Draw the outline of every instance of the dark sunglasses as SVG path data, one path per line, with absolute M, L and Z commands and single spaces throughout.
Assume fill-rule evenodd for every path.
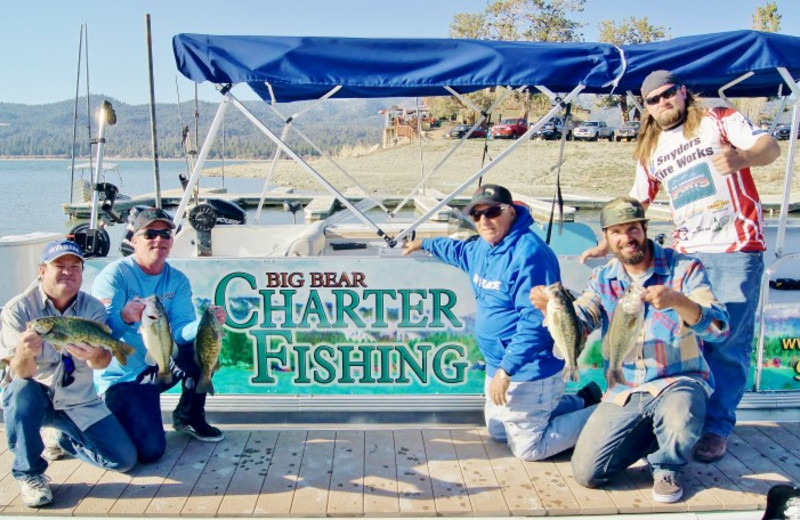
M 478 223 L 483 215 L 488 219 L 493 219 L 499 217 L 503 211 L 507 206 L 491 206 L 483 210 L 473 210 L 470 215 L 474 222 Z
M 674 85 L 661 93 L 647 98 L 644 100 L 646 104 L 652 106 L 656 105 L 663 99 L 668 100 L 675 96 L 680 86 Z
M 153 240 L 157 237 L 167 240 L 172 238 L 172 230 L 168 229 L 163 229 L 159 230 L 153 229 L 149 229 L 142 231 L 138 232 L 137 235 L 144 236 L 148 240 Z
M 73 374 L 75 370 L 75 365 L 73 359 L 69 356 L 62 354 L 61 358 L 64 368 L 62 375 L 62 387 L 67 387 L 73 383 L 75 378 Z

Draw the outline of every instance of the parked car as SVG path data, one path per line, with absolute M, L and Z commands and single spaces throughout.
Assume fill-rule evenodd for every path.
M 544 140 L 558 140 L 562 138 L 564 127 L 564 121 L 559 117 L 553 117 L 538 130 L 533 132 L 532 139 L 540 138 Z M 572 138 L 572 130 L 568 128 L 567 135 L 568 140 Z
M 621 127 L 615 130 L 613 134 L 615 142 L 620 142 L 623 138 L 628 142 L 637 138 L 640 126 L 640 121 L 629 121 L 624 123 L 623 123 Z
M 491 138 L 505 138 L 516 139 L 528 130 L 528 122 L 524 119 L 503 119 L 492 127 L 491 132 Z
M 788 140 L 790 136 L 791 132 L 791 126 L 788 124 L 781 124 L 777 125 L 772 135 L 777 140 Z
M 461 124 L 457 125 L 450 130 L 449 135 L 452 138 L 461 138 L 468 132 L 472 125 Z M 487 132 L 484 128 L 478 127 L 470 134 L 469 138 L 484 138 L 487 136 Z
M 573 130 L 573 140 L 583 140 L 596 141 L 599 139 L 607 139 L 612 142 L 614 135 L 614 129 L 608 126 L 606 122 L 602 121 L 585 121 Z

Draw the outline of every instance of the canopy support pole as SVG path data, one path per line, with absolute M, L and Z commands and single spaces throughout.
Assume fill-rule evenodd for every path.
M 798 125 L 800 125 L 800 89 L 786 68 L 782 67 L 777 67 L 778 72 L 787 84 L 794 97 L 791 127 L 785 174 L 783 196 L 780 211 L 779 222 L 776 240 L 775 251 L 775 257 L 765 269 L 761 281 L 759 326 L 754 384 L 756 391 L 760 391 L 765 342 L 766 309 L 769 298 L 769 282 L 771 277 L 777 270 L 778 266 L 786 261 L 796 260 L 800 257 L 799 253 L 784 255 L 784 246 L 787 221 L 789 200 L 793 176 L 793 170 L 796 151 L 796 145 L 798 138 Z
M 182 218 L 193 192 L 194 188 L 197 184 L 201 171 L 211 147 L 218 132 L 222 125 L 229 102 L 229 93 L 223 99 L 219 106 L 199 154 L 193 168 L 192 173 L 172 221 L 177 225 Z
M 502 152 L 491 162 L 475 173 L 447 196 L 440 201 L 423 215 L 414 221 L 411 225 L 396 236 L 394 241 L 399 242 L 408 236 L 420 225 L 426 221 L 442 207 L 450 202 L 455 196 L 463 191 L 471 185 L 474 181 L 483 176 L 517 148 L 530 139 L 531 134 L 539 129 L 562 109 L 561 103 L 557 104 L 534 125 L 529 127 L 528 130 Z M 585 89 L 584 85 L 578 84 L 561 102 L 565 104 L 571 103 L 578 94 Z
M 392 248 L 396 243 L 396 240 L 389 236 L 376 224 L 371 220 L 360 210 L 356 207 L 340 192 L 298 155 L 282 140 L 277 136 L 245 106 L 236 98 L 231 94 L 227 92 L 226 96 L 242 114 L 246 117 L 287 155 L 291 158 L 303 169 L 338 200 L 360 220 L 375 231 L 377 235 L 381 238 Z
M 296 126 L 291 126 L 292 130 L 321 156 L 327 160 L 341 173 L 358 187 L 362 191 L 366 194 L 370 192 L 368 189 L 348 172 L 338 163 L 334 160 L 330 153 L 325 152 L 320 148 Z M 342 88 L 341 84 L 330 91 L 303 110 L 286 118 L 275 106 L 277 102 L 274 96 L 271 86 L 267 83 L 268 88 L 273 102 L 266 105 L 282 120 L 290 124 L 294 122 L 299 116 L 315 107 L 332 96 Z M 389 211 L 381 201 L 377 201 L 379 206 L 385 213 L 389 214 Z M 281 140 L 285 140 L 287 136 L 282 136 Z M 258 223 L 258 216 L 256 221 Z
M 448 86 L 443 87 L 460 101 L 472 109 L 481 114 L 481 116 L 478 120 L 458 142 L 454 144 L 434 167 L 411 191 L 395 208 L 390 214 L 392 216 L 397 215 L 402 208 L 407 204 L 412 197 L 419 193 L 424 185 L 440 168 L 459 147 L 466 142 L 467 137 L 472 134 L 504 99 L 515 90 L 509 87 L 486 111 L 484 111 L 463 95 Z M 526 87 L 521 87 L 520 90 Z
M 725 84 L 718 89 L 718 93 L 719 97 L 725 101 L 730 107 L 734 106 L 730 99 L 726 96 L 724 92 L 731 87 L 735 85 L 744 81 L 756 73 L 750 71 L 744 74 Z

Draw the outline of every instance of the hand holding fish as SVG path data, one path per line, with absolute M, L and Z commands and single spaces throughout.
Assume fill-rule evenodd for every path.
M 670 287 L 662 285 L 656 285 L 645 288 L 644 300 L 649 303 L 658 310 L 669 309 L 675 310 L 684 322 L 691 326 L 699 322 L 702 316 L 702 310 L 700 306 L 682 293 L 675 290 Z
M 18 343 L 16 349 L 18 355 L 24 358 L 34 358 L 40 356 L 42 352 L 42 337 L 29 325 L 28 329 L 20 334 Z
M 213 305 L 209 305 L 209 309 L 215 314 L 216 318 L 220 325 L 224 325 L 226 320 L 226 313 L 224 307 Z
M 121 317 L 124 322 L 128 324 L 136 323 L 141 321 L 143 312 L 145 308 L 145 302 L 137 297 L 127 302 L 121 312 Z
M 75 359 L 86 362 L 92 369 L 101 369 L 107 367 L 112 358 L 111 352 L 103 347 L 96 347 L 85 342 L 79 342 L 77 343 L 64 345 L 64 349 Z
M 545 290 L 545 285 L 540 285 L 532 288 L 529 295 L 529 298 L 532 305 L 546 316 L 546 310 L 549 297 Z

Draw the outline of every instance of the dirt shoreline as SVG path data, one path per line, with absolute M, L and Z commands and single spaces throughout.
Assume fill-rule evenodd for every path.
M 353 178 L 346 177 L 328 160 L 320 158 L 309 159 L 309 164 L 340 191 L 357 187 L 358 182 L 372 193 L 406 195 L 432 170 L 458 141 L 443 138 L 423 140 L 422 149 L 418 142 L 373 151 L 364 155 L 335 157 L 335 161 Z M 636 164 L 631 156 L 636 142 L 566 142 L 561 174 L 561 192 L 573 195 L 592 195 L 615 196 L 627 193 L 631 186 Z M 504 185 L 515 193 L 536 196 L 552 196 L 555 191 L 559 150 L 559 142 L 534 140 L 520 143 L 517 149 L 492 166 L 484 175 L 484 181 Z M 484 160 L 484 140 L 477 139 L 464 142 L 424 185 L 448 194 L 485 165 L 491 164 L 512 141 L 489 141 Z M 781 141 L 782 155 L 770 165 L 753 169 L 753 178 L 761 195 L 775 195 L 783 193 L 788 141 Z M 281 160 L 273 173 L 272 184 L 319 192 L 323 187 L 294 161 Z M 267 179 L 272 161 L 256 161 L 243 164 L 225 165 L 225 176 Z M 792 192 L 800 191 L 800 180 L 796 174 L 792 184 Z M 209 168 L 203 174 L 219 176 L 220 168 Z

